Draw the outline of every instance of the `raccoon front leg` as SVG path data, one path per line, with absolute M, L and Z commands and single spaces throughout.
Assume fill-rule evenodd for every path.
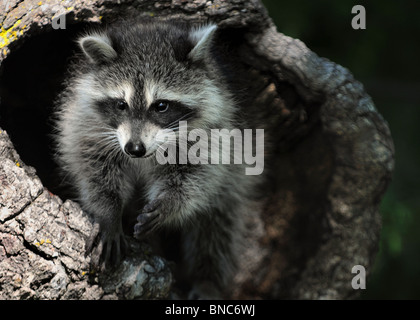
M 184 232 L 183 245 L 183 251 L 184 269 L 186 276 L 190 283 L 191 288 L 188 294 L 188 299 L 220 299 L 229 295 L 229 290 L 237 265 L 237 256 L 241 250 L 238 247 L 240 243 L 240 231 L 238 227 L 241 224 L 240 217 L 234 217 L 235 211 L 220 211 L 217 208 L 211 212 L 198 216 L 189 229 Z
M 237 201 L 227 193 L 220 194 L 220 185 L 224 182 L 223 175 L 216 175 L 210 169 L 197 172 L 200 168 L 196 167 L 196 171 L 185 173 L 178 168 L 177 172 L 164 174 L 168 178 L 164 180 L 156 180 L 149 193 L 149 202 L 138 217 L 138 222 L 135 226 L 134 235 L 138 238 L 145 238 L 156 229 L 163 225 L 172 226 L 181 226 L 185 235 L 184 248 L 187 274 L 192 283 L 192 290 L 189 298 L 220 298 L 228 285 L 236 266 L 236 248 L 239 235 L 237 228 L 242 224 L 238 216 Z M 205 175 L 206 179 L 200 178 Z
M 241 232 L 240 228 L 241 224 L 240 217 L 236 215 L 236 209 L 230 208 L 219 209 L 214 207 L 210 212 L 201 212 L 193 215 L 190 211 L 189 223 L 185 224 L 183 230 L 183 244 L 184 262 L 183 269 L 191 285 L 191 290 L 188 295 L 188 299 L 220 299 L 226 293 L 236 268 Z M 138 222 L 135 227 L 135 237 L 144 238 L 165 222 L 165 217 L 170 214 L 167 210 L 179 208 L 179 204 L 174 203 L 174 194 L 170 197 L 163 198 L 146 206 L 138 218 Z M 189 207 L 188 202 L 183 202 L 185 207 Z M 183 210 L 194 210 L 191 207 Z
M 122 228 L 123 199 L 120 194 L 122 194 L 119 173 L 109 170 L 99 177 L 100 173 L 83 181 L 82 196 L 82 200 L 83 208 L 93 216 L 95 223 L 90 236 L 86 242 L 86 253 L 91 253 L 91 267 L 95 269 L 118 264 L 126 251 L 127 247 Z
M 141 239 L 148 235 L 160 226 L 164 221 L 164 214 L 159 210 L 162 204 L 163 199 L 163 198 L 158 198 L 152 201 L 145 205 L 137 219 L 138 223 L 135 225 L 135 229 L 134 233 L 135 237 Z
M 190 183 L 187 182 L 186 175 L 182 173 L 180 168 L 179 172 L 166 172 L 162 174 L 167 179 L 157 178 L 153 179 L 153 183 L 149 188 L 147 198 L 147 202 L 137 219 L 138 223 L 134 226 L 134 236 L 139 239 L 145 238 L 155 230 L 164 225 L 168 225 L 177 226 L 182 225 L 184 221 L 189 219 L 194 213 L 194 204 L 199 202 L 201 207 L 206 199 L 202 200 L 192 193 Z

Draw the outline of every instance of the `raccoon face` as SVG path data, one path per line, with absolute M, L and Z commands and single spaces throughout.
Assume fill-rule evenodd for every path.
M 94 112 L 98 119 L 98 124 L 114 129 L 115 135 L 122 150 L 129 156 L 133 158 L 144 157 L 150 157 L 164 140 L 164 133 L 170 131 L 177 132 L 180 121 L 195 121 L 199 116 L 198 110 L 192 106 L 189 106 L 177 100 L 161 99 L 153 99 L 150 104 L 146 101 L 140 104 L 136 103 L 132 95 L 134 90 L 129 82 L 124 85 L 119 85 L 118 88 L 104 90 L 104 97 L 96 101 L 89 106 Z
M 160 144 L 164 142 L 164 135 L 166 131 L 177 131 L 178 127 L 179 121 L 184 120 L 190 120 L 195 118 L 196 114 L 195 110 L 183 105 L 179 101 L 159 100 L 154 102 L 139 116 L 135 117 L 127 102 L 119 99 L 116 103 L 121 113 L 125 113 L 125 118 L 117 128 L 117 135 L 120 146 L 128 156 L 135 158 L 140 157 L 146 158 L 154 154 Z
M 99 116 L 99 122 L 114 129 L 117 140 L 124 153 L 133 158 L 148 157 L 155 153 L 162 141 L 160 134 L 168 130 L 177 132 L 179 121 L 188 121 L 192 128 L 209 128 L 220 122 L 225 117 L 229 117 L 231 111 L 226 96 L 217 80 L 208 76 L 206 70 L 209 59 L 211 43 L 216 29 L 214 25 L 193 29 L 174 29 L 173 25 L 157 24 L 135 26 L 111 33 L 95 33 L 82 37 L 79 42 L 89 66 L 89 71 L 85 76 L 91 79 L 80 86 L 80 90 L 91 96 L 88 103 L 93 112 Z

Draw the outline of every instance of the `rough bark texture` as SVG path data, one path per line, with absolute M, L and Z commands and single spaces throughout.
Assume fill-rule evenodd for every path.
M 88 274 L 89 257 L 84 257 L 84 240 L 92 226 L 77 204 L 69 200 L 64 202 L 45 188 L 52 176 L 46 136 L 48 132 L 43 126 L 64 71 L 65 59 L 72 53 L 72 36 L 89 23 L 108 22 L 121 17 L 143 15 L 159 18 L 180 18 L 196 22 L 212 20 L 228 33 L 239 34 L 234 53 L 250 75 L 244 82 L 250 94 L 250 113 L 264 123 L 270 144 L 265 161 L 266 182 L 262 188 L 264 196 L 256 204 L 248 218 L 249 236 L 232 298 L 292 298 L 331 299 L 355 297 L 359 292 L 351 287 L 353 265 L 363 265 L 369 274 L 378 246 L 380 229 L 379 202 L 389 182 L 393 167 L 393 144 L 387 124 L 377 112 L 371 99 L 348 70 L 311 52 L 302 42 L 277 32 L 266 11 L 259 1 L 238 0 L 216 1 L 197 0 L 149 1 L 121 1 L 120 5 L 112 1 L 0 1 L 0 127 L 0 231 L 0 299 L 37 298 L 48 299 L 167 298 L 173 281 L 167 261 L 152 254 L 146 246 L 132 241 L 132 253 L 116 271 L 101 276 Z M 66 13 L 67 30 L 52 30 L 52 19 Z M 9 134 L 19 153 L 13 148 Z

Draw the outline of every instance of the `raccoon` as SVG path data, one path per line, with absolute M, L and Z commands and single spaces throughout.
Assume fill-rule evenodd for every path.
M 179 230 L 184 278 L 190 282 L 190 297 L 221 298 L 227 293 L 237 266 L 244 226 L 243 215 L 253 191 L 254 183 L 244 174 L 243 166 L 235 164 L 194 164 L 188 163 L 159 164 L 155 155 L 163 153 L 158 133 L 163 130 L 179 133 L 179 121 L 187 121 L 189 129 L 200 128 L 209 131 L 213 128 L 245 128 L 246 124 L 240 115 L 240 108 L 223 72 L 215 43 L 215 35 L 221 30 L 214 24 L 196 26 L 173 21 L 122 23 L 85 34 L 78 41 L 81 52 L 72 66 L 57 104 L 56 121 L 57 158 L 60 167 L 77 191 L 77 198 L 84 210 L 93 216 L 96 223 L 91 236 L 86 242 L 87 251 L 91 253 L 92 266 L 118 264 L 128 249 L 122 225 L 123 212 L 133 198 L 142 199 L 144 206 L 139 209 L 133 232 L 136 238 L 146 240 L 159 230 L 169 228 Z M 179 148 L 179 141 L 173 144 Z

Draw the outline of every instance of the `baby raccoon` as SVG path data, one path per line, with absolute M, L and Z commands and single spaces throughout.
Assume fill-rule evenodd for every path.
M 82 53 L 74 63 L 57 107 L 57 153 L 60 166 L 77 191 L 82 208 L 93 216 L 96 224 L 87 245 L 87 251 L 92 253 L 92 265 L 118 263 L 127 249 L 122 226 L 122 216 L 132 197 L 143 199 L 144 207 L 139 209 L 137 221 L 133 230 L 135 238 L 146 239 L 157 230 L 176 227 L 181 233 L 181 250 L 185 276 L 191 283 L 190 297 L 219 298 L 228 290 L 236 268 L 243 225 L 243 214 L 253 190 L 241 164 L 193 164 L 189 163 L 159 164 L 156 154 L 165 155 L 161 148 L 163 140 L 159 138 L 159 132 L 172 132 L 179 135 L 179 121 L 186 121 L 189 129 L 200 128 L 209 132 L 214 128 L 245 128 L 240 116 L 240 109 L 230 91 L 218 61 L 215 35 L 220 31 L 212 24 L 196 27 L 181 23 L 160 21 L 119 24 L 100 31 L 92 31 L 78 40 Z M 180 154 L 179 141 L 172 141 Z

